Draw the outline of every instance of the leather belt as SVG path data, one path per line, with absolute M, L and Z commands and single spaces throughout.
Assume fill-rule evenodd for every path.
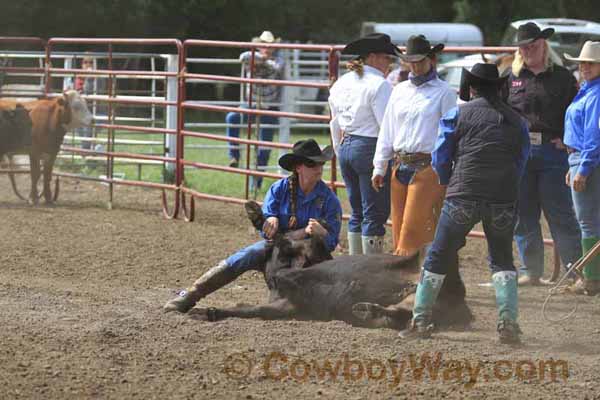
M 431 153 L 420 153 L 422 152 L 410 153 L 404 152 L 394 152 L 394 159 L 396 163 L 412 163 L 422 161 L 431 161 Z

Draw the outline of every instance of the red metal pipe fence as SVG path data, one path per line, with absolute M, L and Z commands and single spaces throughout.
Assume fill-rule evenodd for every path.
M 58 172 L 54 175 L 70 178 L 99 181 L 107 183 L 109 188 L 109 208 L 112 207 L 114 185 L 117 184 L 162 189 L 162 206 L 164 215 L 168 218 L 174 218 L 178 215 L 180 204 L 180 187 L 183 181 L 182 172 L 179 161 L 182 157 L 183 146 L 177 146 L 178 154 L 174 157 L 156 156 L 114 151 L 115 145 L 115 130 L 122 129 L 152 134 L 180 136 L 179 132 L 181 124 L 177 123 L 177 130 L 146 127 L 121 125 L 115 124 L 114 104 L 130 104 L 172 106 L 180 108 L 181 96 L 174 102 L 152 99 L 117 99 L 114 91 L 113 79 L 117 76 L 149 76 L 177 78 L 181 87 L 181 80 L 179 73 L 142 71 L 128 71 L 116 70 L 113 65 L 114 46 L 146 46 L 150 45 L 171 46 L 175 48 L 178 61 L 178 71 L 182 71 L 184 65 L 183 60 L 183 44 L 177 39 L 159 39 L 87 38 L 50 38 L 46 46 L 46 94 L 50 95 L 52 74 L 81 73 L 81 69 L 55 68 L 51 67 L 52 52 L 55 46 L 96 45 L 107 46 L 108 62 L 108 70 L 86 70 L 85 75 L 99 75 L 108 76 L 108 98 L 100 96 L 85 96 L 86 98 L 107 103 L 108 107 L 108 123 L 95 125 L 107 129 L 108 133 L 107 151 L 95 151 L 66 146 L 62 146 L 64 150 L 77 154 L 106 156 L 107 165 L 106 178 L 98 178 Z M 114 179 L 114 161 L 116 157 L 135 160 L 151 160 L 175 164 L 175 183 L 171 184 Z M 169 213 L 166 194 L 167 190 L 175 192 L 173 211 Z

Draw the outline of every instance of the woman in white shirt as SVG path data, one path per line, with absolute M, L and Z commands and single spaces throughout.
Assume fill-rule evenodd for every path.
M 391 183 L 391 209 L 394 255 L 408 255 L 413 254 L 433 239 L 446 188 L 440 185 L 436 174 L 431 166 L 431 155 L 437 136 L 439 119 L 456 104 L 457 93 L 445 82 L 439 79 L 435 67 L 435 55 L 442 50 L 445 45 L 441 44 L 432 47 L 424 35 L 409 37 L 406 52 L 400 55 L 401 59 L 409 63 L 410 69 L 409 79 L 395 86 L 387 106 L 379 134 L 373 165 L 372 185 L 376 189 L 385 188 L 385 177 L 390 159 L 394 160 Z
M 389 189 L 375 192 L 371 184 L 373 161 L 380 126 L 392 88 L 385 76 L 393 57 L 400 53 L 387 34 L 374 33 L 352 42 L 343 49 L 341 53 L 358 55 L 346 65 L 349 71 L 336 81 L 330 90 L 329 102 L 332 118 L 330 125 L 333 144 L 340 163 L 341 172 L 345 183 L 352 211 L 348 226 L 349 253 L 353 255 L 378 253 L 382 252 L 386 221 L 389 215 L 390 205 Z M 385 179 L 389 180 L 389 173 Z

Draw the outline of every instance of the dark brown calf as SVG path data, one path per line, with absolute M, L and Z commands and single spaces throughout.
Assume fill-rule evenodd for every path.
M 341 320 L 353 325 L 374 328 L 386 327 L 396 329 L 403 329 L 411 319 L 414 294 L 420 274 L 422 261 L 420 256 L 405 257 L 383 254 L 356 256 L 343 256 L 332 259 L 320 238 L 296 240 L 280 235 L 274 242 L 264 274 L 270 293 L 269 303 L 257 306 L 240 305 L 229 309 L 195 308 L 189 313 L 199 319 L 213 321 L 229 317 L 272 319 Z M 468 325 L 472 319 L 472 315 L 465 301 L 466 290 L 458 272 L 458 260 L 450 260 L 450 267 L 434 310 L 434 321 L 441 325 Z

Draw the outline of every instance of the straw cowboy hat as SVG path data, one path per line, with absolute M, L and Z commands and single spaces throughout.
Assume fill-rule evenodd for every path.
M 581 50 L 579 57 L 573 57 L 566 53 L 564 53 L 564 56 L 568 61 L 583 62 L 600 63 L 600 41 L 592 42 L 594 41 L 586 41 Z
M 271 31 L 263 31 L 261 35 L 252 39 L 252 42 L 257 43 L 277 43 L 281 41 L 281 38 L 275 38 L 275 37 Z
M 547 39 L 554 34 L 555 31 L 554 28 L 548 28 L 541 30 L 539 26 L 533 22 L 528 22 L 523 24 L 518 27 L 517 36 L 517 42 L 514 44 L 517 46 L 522 46 L 530 43 L 540 38 Z
M 293 171 L 296 165 L 309 161 L 320 163 L 324 163 L 332 159 L 334 152 L 332 146 L 326 146 L 322 151 L 315 139 L 309 139 L 307 140 L 301 140 L 295 143 L 292 150 L 292 153 L 285 154 L 279 158 L 279 165 L 283 168 L 289 171 Z
M 498 69 L 495 64 L 481 63 L 477 63 L 472 67 L 471 71 L 465 68 L 462 69 L 459 98 L 464 101 L 470 101 L 470 88 L 472 87 L 493 86 L 498 88 L 505 84 L 508 77 L 508 75 L 500 78 Z
M 401 55 L 401 51 L 392 43 L 389 35 L 381 33 L 373 33 L 353 41 L 344 47 L 344 49 L 340 52 L 343 54 L 350 54 L 364 56 L 370 53 L 383 53 L 395 56 Z
M 433 47 L 424 35 L 411 35 L 408 40 L 405 53 L 398 56 L 402 59 L 407 62 L 419 62 L 427 57 L 439 52 L 443 50 L 444 44 L 440 43 L 434 46 Z

